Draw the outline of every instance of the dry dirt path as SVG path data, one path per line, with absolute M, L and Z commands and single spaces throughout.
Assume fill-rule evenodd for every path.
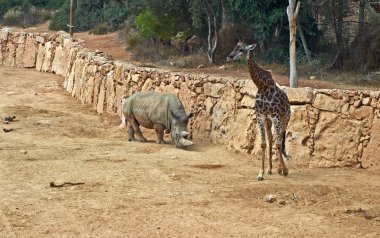
M 65 93 L 61 88 L 62 78 L 51 74 L 44 74 L 31 70 L 0 67 L 0 115 L 15 115 L 17 119 L 9 124 L 1 124 L 2 128 L 14 129 L 7 133 L 0 131 L 0 237 L 380 237 L 380 172 L 355 169 L 311 169 L 290 167 L 290 175 L 285 178 L 276 174 L 269 176 L 262 182 L 256 182 L 259 161 L 251 156 L 235 153 L 220 146 L 194 141 L 198 144 L 192 150 L 179 150 L 170 145 L 158 145 L 154 143 L 154 134 L 148 130 L 146 134 L 150 143 L 128 143 L 126 132 L 118 128 L 118 117 L 100 116 Z M 51 182 L 58 184 L 68 182 L 85 184 L 57 188 L 49 186 Z M 277 201 L 268 204 L 263 197 L 271 193 L 277 197 Z

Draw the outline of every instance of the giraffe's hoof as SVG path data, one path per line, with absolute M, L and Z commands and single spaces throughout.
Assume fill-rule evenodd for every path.
M 289 169 L 285 168 L 283 169 L 283 173 L 281 173 L 285 176 L 287 176 L 289 171 L 287 170 Z
M 129 138 L 128 141 L 135 141 L 135 139 L 133 138 Z
M 282 168 L 278 168 L 277 170 L 278 174 L 282 174 L 283 171 Z
M 267 172 L 268 175 L 272 174 L 272 170 L 270 169 L 268 169 Z
M 261 175 L 260 174 L 257 178 L 258 181 L 263 181 L 264 179 L 265 178 Z

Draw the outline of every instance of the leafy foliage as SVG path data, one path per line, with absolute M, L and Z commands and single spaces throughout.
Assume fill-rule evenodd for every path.
M 185 40 L 194 35 L 202 38 L 205 44 L 209 33 L 205 0 L 75 0 L 75 31 L 82 31 L 92 29 L 96 26 L 99 31 L 121 29 L 129 46 L 137 48 L 138 44 L 144 41 L 142 50 L 151 44 L 158 44 L 161 50 L 170 46 L 170 39 L 176 36 L 178 32 L 183 32 Z M 378 57 L 378 32 L 372 29 L 378 29 L 378 21 L 374 20 L 378 14 L 371 11 L 367 0 L 302 0 L 299 17 L 305 37 L 313 58 L 312 62 L 322 62 L 321 66 L 331 64 L 334 58 L 340 57 L 338 64 L 341 69 L 376 70 L 380 67 Z M 231 46 L 235 41 L 239 34 L 247 34 L 258 41 L 263 59 L 269 62 L 278 62 L 282 64 L 287 64 L 289 57 L 289 33 L 286 12 L 288 1 L 278 0 L 207 0 L 214 12 L 220 29 L 219 34 L 221 38 L 216 52 L 217 62 L 222 62 Z M 26 26 L 40 21 L 33 21 L 42 15 L 42 19 L 50 19 L 49 10 L 56 10 L 50 24 L 51 30 L 68 30 L 70 0 L 0 0 L 0 19 L 2 23 Z M 301 41 L 297 33 L 297 44 L 299 59 L 304 59 Z M 239 30 L 227 27 L 232 25 L 239 26 Z M 358 24 L 364 29 L 359 35 Z M 364 13 L 360 19 L 360 12 Z M 40 11 L 42 8 L 48 11 Z
M 74 21 L 75 31 L 83 31 L 88 30 L 92 28 L 96 25 L 103 22 L 107 23 L 113 29 L 117 29 L 120 24 L 125 20 L 127 14 L 127 10 L 122 3 L 118 1 L 102 0 L 81 0 L 79 5 L 75 5 Z M 68 24 L 70 12 L 70 2 L 66 0 L 61 7 L 55 14 L 50 24 L 50 29 L 55 30 L 68 30 L 67 24 Z
M 144 37 L 149 38 L 154 36 L 157 30 L 156 30 L 158 25 L 158 21 L 149 11 L 145 10 L 144 10 L 137 16 L 135 20 L 135 24 L 137 28 Z

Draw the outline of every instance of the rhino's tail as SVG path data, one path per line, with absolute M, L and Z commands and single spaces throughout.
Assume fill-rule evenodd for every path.
M 289 161 L 293 158 L 287 154 L 286 149 L 286 131 L 284 131 L 282 137 L 282 153 L 285 161 Z

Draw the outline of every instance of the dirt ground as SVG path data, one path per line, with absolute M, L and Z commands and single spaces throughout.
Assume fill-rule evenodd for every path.
M 153 131 L 143 131 L 150 141 L 146 143 L 128 142 L 125 129 L 118 129 L 119 122 L 117 117 L 99 115 L 64 92 L 61 86 L 63 79 L 57 75 L 39 73 L 33 70 L 0 67 L 0 115 L 16 115 L 16 120 L 8 124 L 1 124 L 2 129 L 14 129 L 9 132 L 0 131 L 0 237 L 334 237 L 380 237 L 380 171 L 353 169 L 313 169 L 296 167 L 289 164 L 290 174 L 286 177 L 275 174 L 266 176 L 263 182 L 256 181 L 259 163 L 258 158 L 228 150 L 221 146 L 195 141 L 196 145 L 188 150 L 175 149 L 172 145 L 159 145 L 154 143 L 155 137 Z M 264 197 L 273 194 L 277 200 L 269 204 Z M 62 187 L 50 187 L 51 181 L 56 185 L 70 182 Z

